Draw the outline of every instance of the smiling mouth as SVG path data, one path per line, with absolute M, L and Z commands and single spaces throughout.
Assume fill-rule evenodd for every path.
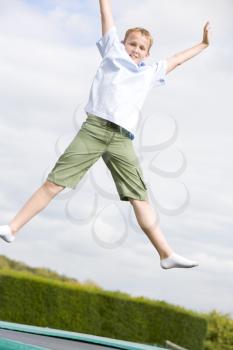
M 139 57 L 134 55 L 130 55 L 131 58 L 138 59 Z

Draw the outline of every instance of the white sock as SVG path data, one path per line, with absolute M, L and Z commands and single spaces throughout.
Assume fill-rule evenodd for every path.
M 175 253 L 172 253 L 169 257 L 161 260 L 160 263 L 160 264 L 163 269 L 178 268 L 189 268 L 193 267 L 198 266 L 198 263 L 195 261 L 189 260 Z
M 0 238 L 1 238 L 7 242 L 9 243 L 13 241 L 15 238 L 16 237 L 12 234 L 11 229 L 9 225 L 4 225 L 0 226 Z

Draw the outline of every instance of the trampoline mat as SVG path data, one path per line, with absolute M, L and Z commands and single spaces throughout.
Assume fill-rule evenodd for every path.
M 5 338 L 16 341 L 23 342 L 27 344 L 32 345 L 44 347 L 48 349 L 55 350 L 81 350 L 81 349 L 85 350 L 89 349 L 90 350 L 106 350 L 107 346 L 103 346 L 96 344 L 83 342 L 56 337 L 47 336 L 28 333 L 18 331 L 14 331 L 10 330 L 0 329 L 0 338 Z

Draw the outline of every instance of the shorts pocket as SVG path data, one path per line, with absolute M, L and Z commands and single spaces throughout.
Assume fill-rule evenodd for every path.
M 137 173 L 145 190 L 147 190 L 146 184 L 145 183 L 143 179 L 142 171 L 137 169 L 136 167 L 136 169 Z
M 98 133 L 98 126 L 87 122 L 84 122 L 82 125 L 81 130 L 87 132 L 85 133 L 89 133 L 91 135 L 95 135 L 96 133 L 97 131 Z M 97 126 L 97 130 L 96 128 Z

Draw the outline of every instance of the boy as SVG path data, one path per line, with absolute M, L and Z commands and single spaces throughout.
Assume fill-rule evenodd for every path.
M 165 83 L 165 75 L 184 62 L 199 53 L 209 45 L 209 22 L 205 24 L 202 42 L 191 48 L 152 65 L 147 65 L 144 61 L 148 56 L 153 40 L 149 32 L 142 28 L 134 28 L 127 31 L 123 42 L 119 41 L 112 15 L 110 0 L 99 0 L 102 28 L 102 37 L 97 44 L 102 60 L 93 81 L 88 102 L 85 109 L 87 118 L 79 131 L 65 151 L 59 158 L 44 184 L 37 190 L 9 224 L 0 226 L 0 237 L 7 242 L 12 242 L 20 228 L 34 216 L 47 206 L 50 201 L 61 191 L 66 187 L 74 188 L 88 170 L 101 156 L 111 172 L 114 181 L 121 200 L 128 201 L 133 207 L 137 221 L 156 249 L 160 257 L 160 265 L 163 269 L 180 268 L 188 268 L 198 266 L 197 262 L 184 258 L 173 251 L 168 244 L 156 222 L 154 211 L 148 202 L 147 189 L 143 179 L 143 173 L 133 147 L 132 139 L 133 139 L 139 111 L 149 90 L 156 85 L 161 85 Z

